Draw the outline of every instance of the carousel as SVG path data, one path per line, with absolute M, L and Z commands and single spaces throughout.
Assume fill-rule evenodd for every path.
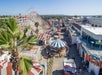
M 65 42 L 59 39 L 57 39 L 53 41 L 50 45 L 46 47 L 46 51 L 49 56 L 61 56 L 59 57 L 63 56 L 66 56 L 66 47 L 67 47 Z

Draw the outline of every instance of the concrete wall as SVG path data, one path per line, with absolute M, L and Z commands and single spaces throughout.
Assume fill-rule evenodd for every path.
M 79 53 L 82 58 L 83 51 L 81 45 L 79 48 Z
M 77 44 L 77 36 L 72 36 L 72 44 Z

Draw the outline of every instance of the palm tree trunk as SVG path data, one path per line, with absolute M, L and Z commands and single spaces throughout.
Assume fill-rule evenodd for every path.
M 37 26 L 38 33 L 37 31 L 37 38 L 38 36 L 39 30 Z
M 18 75 L 18 72 L 17 71 L 13 71 L 16 73 L 13 75 Z
M 18 75 L 18 61 L 19 63 L 18 58 L 18 54 L 17 50 L 13 50 L 11 56 L 12 68 L 14 70 L 15 74 L 13 75 Z
M 51 57 L 48 63 L 47 70 L 47 75 L 52 75 L 52 72 L 53 68 L 52 70 L 53 64 L 54 57 L 55 56 Z

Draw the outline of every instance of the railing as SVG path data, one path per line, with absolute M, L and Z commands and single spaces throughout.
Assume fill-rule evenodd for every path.
M 102 50 L 102 49 L 101 45 L 95 44 L 92 40 L 92 42 L 87 41 L 87 40 L 82 38 L 81 41 L 84 43 L 86 43 L 86 45 L 89 49 L 96 50 Z

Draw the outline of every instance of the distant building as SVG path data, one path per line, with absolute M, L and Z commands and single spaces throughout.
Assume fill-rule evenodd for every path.
M 94 17 L 90 17 L 92 18 L 88 18 L 89 21 L 92 26 L 97 27 L 102 27 L 102 17 L 100 18 Z

